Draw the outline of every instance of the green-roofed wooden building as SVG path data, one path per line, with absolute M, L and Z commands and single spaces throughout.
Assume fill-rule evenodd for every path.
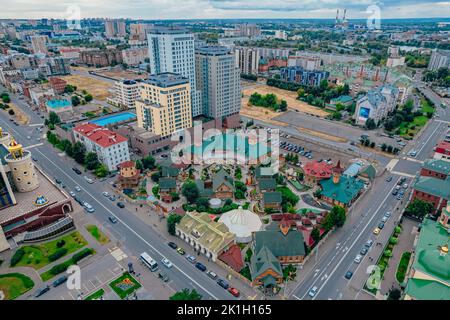
M 252 279 L 252 284 L 256 286 L 261 286 L 266 289 L 270 289 L 283 282 L 283 274 L 281 264 L 268 247 L 263 246 L 254 254 L 253 254 L 250 260 L 250 271 Z
M 338 173 L 333 173 L 333 177 L 329 179 L 323 180 L 319 182 L 322 189 L 321 192 L 321 200 L 331 205 L 338 205 L 346 208 L 350 207 L 353 202 L 357 199 L 364 189 L 364 182 L 356 177 L 346 175 L 342 175 Z

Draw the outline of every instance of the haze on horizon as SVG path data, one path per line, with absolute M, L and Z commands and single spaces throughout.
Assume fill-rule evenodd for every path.
M 107 18 L 124 18 L 157 20 L 174 19 L 189 19 L 266 18 L 324 18 L 333 19 L 336 15 L 336 9 L 342 10 L 347 9 L 347 18 L 352 19 L 366 18 L 370 15 L 365 11 L 369 5 L 376 4 L 381 8 L 381 19 L 400 18 L 439 18 L 450 17 L 450 1 L 434 0 L 386 0 L 379 2 L 368 0 L 275 0 L 140 0 L 119 1 L 115 0 L 76 0 L 72 1 L 62 0 L 16 0 L 12 2 L 8 0 L 0 0 L 1 13 L 0 19 L 31 19 L 50 18 L 61 19 L 70 18 L 68 11 L 75 6 L 80 9 L 81 18 L 100 17 Z

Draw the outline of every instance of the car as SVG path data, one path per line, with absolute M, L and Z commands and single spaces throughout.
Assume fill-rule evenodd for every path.
M 404 190 L 399 190 L 398 194 L 399 192 L 399 195 L 403 196 L 404 194 Z
M 163 258 L 161 261 L 164 266 L 168 268 L 172 268 L 173 264 L 166 258 Z
M 379 234 L 381 230 L 379 228 L 375 228 L 373 231 L 373 234 L 378 235 Z
M 59 278 L 53 282 L 53 287 L 57 287 L 62 284 L 66 282 L 68 279 L 68 277 L 67 276 L 63 276 Z
M 384 222 L 380 222 L 378 225 L 378 227 L 381 231 L 384 227 Z
M 418 154 L 417 153 L 416 151 L 411 151 L 411 153 L 410 151 L 408 155 L 412 157 L 414 157 Z
M 352 278 L 353 274 L 353 272 L 349 271 L 347 271 L 346 275 L 345 273 L 345 278 L 350 280 Z
M 159 278 L 164 282 L 169 282 L 170 279 L 165 272 L 160 271 L 158 274 L 158 278 Z
M 83 206 L 87 212 L 92 213 L 96 210 L 89 204 L 90 203 L 85 202 L 84 201 Z
M 388 217 L 383 216 L 382 220 L 380 220 L 384 223 L 386 223 L 388 219 Z
M 41 296 L 50 290 L 50 287 L 47 285 L 37 290 L 34 296 L 36 298 L 40 297 Z
M 86 176 L 84 178 L 89 184 L 93 184 L 94 182 L 92 179 Z
M 168 245 L 170 247 L 173 249 L 177 249 L 178 248 L 177 244 L 176 244 L 173 242 L 169 242 Z
M 32 156 L 32 160 L 35 162 L 39 161 L 36 159 L 38 158 L 33 157 Z
M 364 246 L 360 251 L 360 254 L 364 256 L 365 255 L 367 254 L 368 250 L 369 249 Z
M 403 195 L 399 194 L 397 197 L 397 201 L 398 199 L 399 201 L 403 199 Z
M 198 261 L 195 265 L 196 268 L 203 272 L 205 272 L 207 268 L 206 267 L 206 266 L 199 262 Z
M 217 274 L 212 271 L 208 271 L 207 274 L 207 276 L 214 280 L 217 278 Z
M 116 199 L 115 195 L 110 195 L 109 198 L 109 200 L 113 201 L 117 200 Z
M 388 218 L 391 216 L 391 211 L 390 213 L 389 211 L 385 213 L 384 216 Z
M 237 298 L 240 296 L 240 292 L 235 288 L 231 287 L 228 289 L 228 293 L 229 292 L 234 296 Z
M 125 207 L 124 203 L 120 202 L 118 202 L 117 205 L 119 208 L 124 208 Z
M 365 243 L 365 247 L 370 248 L 372 246 L 373 242 L 374 241 L 370 239 Z
M 106 192 L 102 192 L 102 195 L 106 197 L 109 197 L 111 195 L 109 193 L 105 191 Z
M 397 191 L 401 189 L 401 187 L 402 186 L 398 185 L 395 187 L 395 191 L 396 189 Z
M 111 223 L 115 224 L 119 221 L 114 217 L 111 216 L 109 217 L 108 218 Z
M 404 183 L 403 186 L 404 189 L 407 189 L 408 188 L 408 184 L 406 183 Z
M 69 191 L 70 197 L 71 195 L 74 199 L 76 196 L 75 192 L 71 191 Z
M 185 255 L 186 252 L 184 250 L 184 248 L 183 250 L 180 246 L 177 250 L 177 252 L 181 255 Z
M 186 258 L 189 262 L 194 263 L 196 262 L 196 258 L 195 257 L 191 255 L 187 255 Z
M 361 261 L 363 257 L 363 256 L 359 254 L 355 257 L 354 262 L 358 264 L 361 262 Z
M 393 190 L 392 195 L 395 196 L 398 194 L 398 190 Z
M 60 179 L 56 178 L 55 177 L 55 181 L 57 184 L 61 184 L 62 182 Z
M 318 290 L 318 288 L 319 287 L 316 286 L 312 287 L 308 293 L 308 294 L 310 297 L 314 297 L 316 294 Z
M 62 184 L 61 185 L 62 188 L 66 188 L 66 185 Z
M 79 169 L 74 167 L 75 168 L 72 168 L 73 171 L 79 175 L 83 174 L 82 173 Z
M 223 279 L 219 279 L 217 282 L 217 284 L 226 290 L 229 288 L 229 284 L 224 280 Z
M 393 176 L 389 176 L 386 180 L 386 182 L 391 182 L 393 178 L 391 177 Z
M 76 187 L 74 189 L 78 192 L 82 191 L 80 190 L 82 189 L 78 186 L 74 186 Z

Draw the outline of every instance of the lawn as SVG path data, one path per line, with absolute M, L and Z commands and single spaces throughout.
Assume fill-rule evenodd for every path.
M 110 240 L 104 233 L 100 231 L 96 225 L 87 225 L 86 228 L 89 233 L 101 244 L 105 244 L 109 242 L 110 242 Z
M 0 275 L 0 289 L 5 295 L 5 300 L 12 300 L 20 296 L 34 287 L 34 282 L 28 277 L 22 274 L 18 273 L 10 273 L 8 274 L 4 274 Z
M 434 113 L 435 110 L 433 106 L 430 105 L 426 99 L 422 98 L 421 99 L 421 108 L 423 113 Z
M 105 291 L 103 289 L 99 289 L 99 290 L 93 293 L 86 298 L 84 299 L 87 300 L 97 300 L 99 299 L 104 295 Z
M 400 132 L 400 136 L 410 139 L 415 135 L 416 135 L 419 130 L 426 124 L 429 119 L 425 116 L 421 115 L 423 116 L 416 116 L 413 121 L 413 122 L 410 123 L 404 122 L 401 123 L 399 128 Z
M 408 265 L 410 260 L 411 254 L 411 252 L 404 252 L 402 255 L 401 259 L 397 268 L 396 277 L 397 281 L 401 284 L 404 281 Z
M 141 284 L 130 275 L 130 273 L 126 272 L 125 272 L 122 276 L 113 281 L 109 284 L 110 286 L 118 296 L 122 299 L 126 298 L 129 295 L 141 287 Z
M 67 249 L 67 252 L 59 258 L 76 251 L 83 247 L 87 245 L 88 243 L 77 230 L 67 235 L 61 237 L 52 241 L 36 245 L 29 245 L 21 247 L 24 252 L 23 256 L 20 260 L 15 266 L 20 266 L 31 267 L 37 270 L 42 268 L 50 263 L 49 256 L 53 254 L 60 249 L 63 248 Z M 57 243 L 63 240 L 65 243 L 62 247 L 58 248 Z

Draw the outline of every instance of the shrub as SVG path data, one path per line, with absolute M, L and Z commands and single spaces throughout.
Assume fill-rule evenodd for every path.
M 61 240 L 57 242 L 56 246 L 58 247 L 56 248 L 61 248 L 65 245 L 65 241 L 66 240 L 62 239 Z
M 19 263 L 21 259 L 22 259 L 25 254 L 25 251 L 21 248 L 17 250 L 11 259 L 11 260 L 10 264 L 12 268 L 13 267 L 18 263 Z
M 69 265 L 67 264 L 58 264 L 60 265 L 56 265 L 49 270 L 50 273 L 54 275 L 56 275 L 66 271 L 68 269 Z
M 61 248 L 52 254 L 48 256 L 48 260 L 51 262 L 55 261 L 67 254 L 68 250 L 65 248 Z
M 78 253 L 74 254 L 72 258 L 73 263 L 77 263 L 84 258 L 94 253 L 94 250 L 90 248 L 86 248 L 84 249 Z

